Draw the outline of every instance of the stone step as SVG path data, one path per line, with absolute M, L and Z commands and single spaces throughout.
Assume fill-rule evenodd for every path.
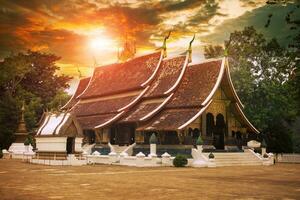
M 225 159 L 215 159 L 215 162 L 243 162 L 254 161 L 255 162 L 259 160 L 251 159 L 233 159 L 229 160 Z
M 216 158 L 223 158 L 228 159 L 243 158 L 257 158 L 255 157 L 250 155 L 246 155 L 244 156 L 213 156 Z
M 252 154 L 247 152 L 243 152 L 245 153 L 214 153 L 216 166 L 218 167 L 223 166 L 238 166 L 249 165 L 247 166 L 256 165 L 262 165 L 262 164 L 261 160 L 260 160 Z M 208 158 L 209 153 L 205 153 L 205 157 L 206 155 Z
M 128 146 L 124 146 L 112 145 L 113 146 L 115 151 L 117 152 L 115 153 L 120 153 L 124 151 Z
M 262 165 L 262 163 L 257 162 L 253 162 L 253 163 L 251 162 L 249 163 L 216 163 L 217 168 L 218 167 L 225 166 L 255 166 Z
M 212 153 L 216 156 L 225 157 L 230 157 L 245 156 L 245 155 L 254 156 L 250 153 Z M 204 153 L 204 155 L 208 155 L 211 153 Z
M 215 162 L 261 162 L 261 160 L 251 159 L 235 159 L 229 160 L 215 159 Z

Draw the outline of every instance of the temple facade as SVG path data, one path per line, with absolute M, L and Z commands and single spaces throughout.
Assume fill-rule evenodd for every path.
M 200 63 L 192 63 L 190 51 L 183 55 L 172 57 L 167 57 L 164 50 L 134 58 L 125 62 L 97 67 L 91 77 L 81 79 L 75 94 L 62 109 L 75 117 L 83 131 L 84 143 L 95 143 L 103 145 L 110 144 L 122 146 L 135 143 L 141 146 L 148 144 L 151 134 L 155 133 L 158 139 L 158 145 L 165 145 L 186 146 L 193 145 L 200 134 L 207 148 L 226 149 L 233 147 L 242 147 L 248 141 L 256 138 L 259 132 L 249 121 L 243 112 L 243 106 L 235 90 L 231 80 L 228 61 L 224 58 L 204 61 Z

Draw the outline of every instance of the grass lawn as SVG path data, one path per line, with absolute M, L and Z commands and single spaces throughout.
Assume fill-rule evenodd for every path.
M 118 166 L 99 165 L 76 167 L 67 166 L 61 167 L 34 165 L 15 160 L 8 160 L 0 159 L 0 200 L 13 199 L 25 200 L 46 199 L 87 199 L 91 200 L 106 199 L 162 199 L 171 200 L 212 199 L 300 199 L 300 164 L 277 164 L 274 166 L 266 166 L 207 168 L 173 168 L 169 167 L 149 168 L 141 168 Z

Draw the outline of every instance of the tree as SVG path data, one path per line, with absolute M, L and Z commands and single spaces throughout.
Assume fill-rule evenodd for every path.
M 56 101 L 57 93 L 61 96 L 63 96 L 63 91 L 67 88 L 70 77 L 63 75 L 57 75 L 56 72 L 59 68 L 54 63 L 61 58 L 52 54 L 48 54 L 37 52 L 27 51 L 29 52 L 12 55 L 4 59 L 0 64 L 0 142 L 0 148 L 7 148 L 13 140 L 13 136 L 18 124 L 22 102 L 24 99 L 26 104 L 25 111 L 25 122 L 29 131 L 33 130 L 44 109 L 51 109 L 54 104 L 49 102 Z
M 292 0 L 286 1 L 275 0 L 271 1 L 267 1 L 267 3 L 271 6 L 276 6 L 281 5 L 286 6 L 287 4 L 291 5 L 291 7 L 290 11 L 286 13 L 285 19 L 281 19 L 286 21 L 286 23 L 289 27 L 291 32 L 287 33 L 287 37 L 291 37 L 291 33 L 296 32 L 297 33 L 295 37 L 293 38 L 293 42 L 288 45 L 289 49 L 289 50 L 292 54 L 296 63 L 295 68 L 293 72 L 293 76 L 290 80 L 290 83 L 295 85 L 294 86 L 300 85 L 300 32 L 300 19 L 295 16 L 298 16 L 294 13 L 299 13 L 300 9 L 300 1 L 298 0 Z M 294 87 L 297 91 L 298 107 L 298 112 L 300 116 L 300 88 L 298 87 Z M 272 18 L 275 13 L 270 13 L 268 16 L 267 22 L 266 23 L 265 28 L 268 28 L 271 22 L 272 22 Z
M 71 97 L 66 92 L 62 90 L 58 90 L 60 91 L 57 91 L 57 93 L 53 98 L 47 105 L 47 107 L 51 109 L 51 110 L 58 111 L 59 111 L 62 106 L 66 104 Z
M 262 34 L 257 33 L 253 27 L 246 27 L 244 30 L 231 33 L 229 40 L 225 41 L 224 45 L 226 50 L 221 51 L 219 50 L 212 52 L 207 51 L 205 56 L 209 58 L 216 55 L 223 56 L 225 51 L 228 57 L 231 69 L 232 77 L 234 84 L 241 99 L 245 106 L 245 112 L 250 119 L 261 131 L 266 138 L 267 143 L 274 140 L 278 140 L 279 138 L 286 137 L 286 141 L 292 141 L 288 129 L 284 124 L 294 120 L 297 113 L 296 89 L 288 83 L 295 67 L 295 60 L 291 53 L 284 48 L 280 46 L 276 40 L 266 41 Z M 271 149 L 274 151 L 291 151 L 287 147 L 291 144 L 287 142 L 282 146 L 278 146 L 278 149 Z M 278 138 L 278 135 L 283 136 Z M 277 144 L 281 144 L 279 141 Z
M 298 0 L 282 1 L 278 0 L 275 0 L 266 2 L 273 6 L 281 5 L 286 6 L 288 3 L 291 9 L 286 13 L 286 15 L 284 19 L 283 19 L 290 28 L 290 32 L 288 34 L 287 32 L 287 37 L 291 37 L 291 34 L 295 35 L 292 39 L 292 44 L 291 42 L 288 46 L 290 52 L 291 52 L 296 64 L 291 78 L 290 77 L 289 83 L 294 89 L 296 96 L 298 104 L 297 107 L 298 115 L 299 116 L 300 116 L 300 86 L 299 88 L 300 82 L 300 22 L 299 15 L 295 14 L 300 12 L 300 1 Z M 299 117 L 298 118 L 296 122 L 292 124 L 293 134 L 293 140 L 294 152 L 300 152 L 300 136 L 299 121 Z M 275 13 L 269 13 L 268 18 L 266 23 L 265 28 L 269 27 L 270 23 L 275 23 L 273 22 L 272 21 L 273 15 L 277 14 Z
M 204 56 L 207 57 L 215 58 L 220 56 L 224 55 L 224 50 L 222 46 L 218 45 L 215 46 L 211 45 L 207 45 L 209 46 L 205 46 L 204 52 Z

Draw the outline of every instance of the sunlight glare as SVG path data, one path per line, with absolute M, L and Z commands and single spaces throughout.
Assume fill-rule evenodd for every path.
M 108 38 L 102 37 L 96 37 L 98 38 L 94 38 L 89 41 L 89 47 L 90 47 L 92 51 L 97 51 L 108 50 L 114 47 L 115 46 L 114 41 Z

